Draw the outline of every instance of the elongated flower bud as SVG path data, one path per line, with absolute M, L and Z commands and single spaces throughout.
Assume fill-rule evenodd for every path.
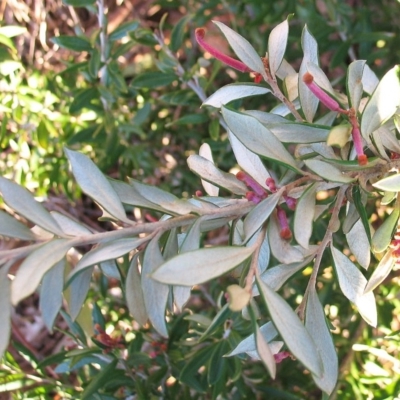
M 368 161 L 367 156 L 364 154 L 362 138 L 358 122 L 356 117 L 356 113 L 354 109 L 350 109 L 349 112 L 349 119 L 352 126 L 352 132 L 351 132 L 354 145 L 357 154 L 358 160 L 358 164 L 361 165 L 366 165 Z
M 237 179 L 242 182 L 250 189 L 259 197 L 262 199 L 267 197 L 267 193 L 261 185 L 250 176 L 244 172 L 243 171 L 239 171 L 236 175 Z
M 324 91 L 314 82 L 314 77 L 308 72 L 306 72 L 303 76 L 303 81 L 314 95 L 329 109 L 333 111 L 341 112 L 346 111 L 341 109 L 338 102 L 332 98 Z
M 291 239 L 292 235 L 292 233 L 290 229 L 285 211 L 282 208 L 278 207 L 276 208 L 277 212 L 277 216 L 280 227 L 280 235 L 283 239 L 287 240 Z
M 206 31 L 204 28 L 197 28 L 195 31 L 195 36 L 197 41 L 200 46 L 214 57 L 222 62 L 227 65 L 233 68 L 242 72 L 252 72 L 252 70 L 242 62 L 231 57 L 223 53 L 219 50 L 207 43 L 204 39 Z

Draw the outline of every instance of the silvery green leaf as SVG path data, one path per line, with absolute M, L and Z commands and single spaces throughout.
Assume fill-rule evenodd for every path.
M 263 200 L 258 204 L 249 212 L 244 221 L 244 229 L 245 237 L 244 242 L 247 242 L 261 227 L 268 218 L 275 208 L 283 192 L 282 189 L 276 193 L 270 196 Z
M 337 112 L 331 111 L 329 111 L 329 112 L 325 114 L 317 120 L 316 119 L 315 124 L 325 126 L 332 126 L 335 121 L 337 117 Z
M 282 103 L 280 103 L 271 110 L 271 113 L 282 116 L 284 117 L 292 114 L 291 110 L 288 108 L 286 104 Z M 299 110 L 301 107 L 300 102 L 297 98 L 296 100 L 292 101 L 292 103 L 296 110 Z
M 262 61 L 260 57 L 250 43 L 244 38 L 236 32 L 221 22 L 217 21 L 213 21 L 214 24 L 216 24 L 225 36 L 238 58 L 248 67 L 255 72 L 260 73 L 266 80 L 267 78 L 264 66 Z
M 297 242 L 304 248 L 308 249 L 309 245 L 309 241 L 311 237 L 313 224 L 315 206 L 316 202 L 315 195 L 316 197 L 316 187 L 314 183 L 308 187 L 297 202 L 294 218 L 294 235 Z
M 77 182 L 83 191 L 94 200 L 111 215 L 121 221 L 127 221 L 127 219 L 123 206 L 117 194 L 107 179 L 93 162 L 85 155 L 81 153 L 67 149 L 64 150 L 71 164 L 73 174 Z
M 326 92 L 328 93 L 335 99 L 336 95 L 329 80 L 323 71 L 316 63 L 312 62 L 308 62 L 306 66 L 309 73 L 310 71 L 311 75 L 313 75 L 314 80 L 316 84 Z
M 387 120 L 393 115 L 400 104 L 400 84 L 398 75 L 400 67 L 396 66 L 387 72 L 378 85 L 365 107 L 361 117 L 361 125 L 360 123 L 361 132 L 364 138 L 368 139 L 369 135 L 382 125 Z
M 321 376 L 317 376 L 313 374 L 313 378 L 316 384 L 326 393 L 330 396 L 336 385 L 338 377 L 338 359 L 332 337 L 327 325 L 326 318 L 321 304 L 314 287 L 314 285 L 308 293 L 306 311 L 306 321 L 305 325 L 307 330 L 312 338 L 319 352 L 322 362 L 323 371 Z
M 103 274 L 109 278 L 117 280 L 121 280 L 121 275 L 119 270 L 117 266 L 116 260 L 112 259 L 114 260 L 107 260 L 99 263 L 99 266 Z
M 269 242 L 267 237 L 266 236 L 261 245 L 258 257 L 258 271 L 261 275 L 268 267 L 268 266 L 270 259 L 270 251 Z M 247 246 L 251 245 L 253 241 L 255 242 L 257 238 L 257 235 L 254 235 L 252 239 L 248 242 Z
M 251 151 L 262 156 L 282 164 L 291 169 L 299 171 L 295 160 L 278 139 L 256 119 L 248 115 L 236 112 L 223 107 L 222 112 L 224 118 L 229 128 L 236 137 Z
M 10 303 L 10 297 L 11 293 L 10 286 L 10 281 L 8 277 L 8 272 L 11 265 L 4 265 L 0 267 L 0 302 L 1 314 L 2 320 L 0 326 L 0 356 L 1 359 L 9 344 L 10 337 L 11 331 L 11 315 L 12 307 Z
M 398 140 L 396 137 L 395 133 L 393 132 L 385 125 L 377 129 L 374 133 L 375 133 L 380 136 L 379 137 L 383 146 L 388 149 L 396 153 L 400 153 L 400 145 Z
M 69 311 L 72 321 L 76 319 L 82 310 L 82 308 L 90 288 L 91 280 L 94 266 L 87 268 L 80 274 L 78 278 L 73 280 L 69 287 Z
M 255 118 L 259 121 L 264 125 L 267 126 L 271 124 L 285 124 L 290 122 L 289 120 L 279 115 L 263 111 L 257 110 L 245 110 L 244 113 L 249 115 Z
M 300 68 L 299 73 L 299 83 L 298 83 L 300 103 L 306 119 L 308 122 L 312 122 L 316 112 L 318 105 L 319 99 L 311 92 L 303 81 L 303 77 L 307 70 L 307 64 L 311 62 L 317 65 L 319 64 L 318 59 L 318 47 L 317 43 L 315 39 L 308 30 L 306 25 L 303 30 L 301 39 L 302 47 L 304 55 Z
M 363 88 L 365 92 L 371 95 L 375 90 L 379 83 L 379 80 L 376 75 L 370 68 L 366 63 L 363 70 L 362 82 Z
M 8 237 L 16 238 L 24 240 L 35 240 L 36 237 L 32 231 L 22 223 L 4 211 L 0 211 L 0 235 Z
M 199 151 L 199 155 L 211 162 L 214 163 L 211 148 L 208 143 L 204 143 L 200 146 Z M 218 196 L 219 192 L 219 188 L 217 186 L 213 185 L 206 181 L 202 180 L 202 185 L 206 192 L 209 196 Z
M 125 283 L 125 296 L 129 312 L 138 323 L 142 326 L 147 322 L 148 316 L 146 310 L 142 288 L 141 283 L 141 278 L 138 267 L 138 258 L 140 253 L 136 253 L 132 258 L 126 278 Z
M 142 244 L 147 242 L 149 240 L 146 238 L 121 238 L 123 239 L 118 239 L 108 242 L 99 244 L 99 245 L 87 253 L 81 258 L 76 266 L 69 276 L 69 280 L 75 278 L 77 274 L 81 273 L 85 269 L 89 267 L 100 263 L 109 260 L 115 259 L 124 255 L 135 249 Z
M 260 359 L 266 367 L 272 379 L 275 379 L 276 375 L 276 363 L 271 349 L 261 333 L 260 329 L 255 322 L 255 340 L 256 344 L 257 354 Z
M 272 341 L 268 343 L 268 346 L 270 350 L 273 355 L 278 354 L 279 352 L 282 348 L 284 344 L 284 342 L 282 341 Z M 251 351 L 247 352 L 248 356 L 256 360 L 261 360 L 257 350 L 253 350 L 255 351 Z
M 391 192 L 399 192 L 400 190 L 400 174 L 395 174 L 384 178 L 373 184 L 373 186 L 380 190 Z
M 65 215 L 55 211 L 50 211 L 51 214 L 61 228 L 65 234 L 72 236 L 83 236 L 93 234 L 90 230 L 73 219 Z
M 178 229 L 174 228 L 170 230 L 166 243 L 164 244 L 162 254 L 164 259 L 167 260 L 177 255 L 179 247 L 178 241 L 177 230 Z
M 268 40 L 268 58 L 270 71 L 273 78 L 275 77 L 276 72 L 279 68 L 282 62 L 286 49 L 287 42 L 288 38 L 289 29 L 288 18 L 286 20 L 277 25 L 270 33 Z
M 329 128 L 320 126 L 310 125 L 303 123 L 297 123 L 293 123 L 277 124 L 270 124 L 266 126 L 281 142 L 286 143 L 309 143 L 322 142 L 326 141 L 329 134 Z
M 381 205 L 388 205 L 397 198 L 397 193 L 395 192 L 385 192 L 382 198 L 381 199 Z
M 348 68 L 346 82 L 348 98 L 349 98 L 349 105 L 357 111 L 359 108 L 363 92 L 363 85 L 362 81 L 364 68 L 366 61 L 364 60 L 356 60 L 351 63 Z
M 335 160 L 339 160 L 338 156 L 335 153 L 332 147 L 327 145 L 326 143 L 312 143 L 308 144 L 302 144 L 297 146 L 295 152 L 295 156 L 299 158 L 303 157 L 304 158 L 309 158 L 315 155 L 314 153 L 318 154 L 325 158 Z
M 235 194 L 241 195 L 245 195 L 248 190 L 245 184 L 237 179 L 233 174 L 228 173 L 224 172 L 219 169 L 210 161 L 204 158 L 199 155 L 191 155 L 187 160 L 188 165 L 191 170 L 198 175 L 204 180 L 211 183 L 211 182 L 218 186 L 226 189 L 230 191 Z
M 63 258 L 72 245 L 68 239 L 56 239 L 44 244 L 35 250 L 22 262 L 12 283 L 11 294 L 12 303 L 16 305 L 19 301 L 33 293 L 39 284 L 43 276 L 46 272 Z
M 48 330 L 52 332 L 55 319 L 63 303 L 63 296 L 62 296 L 64 281 L 64 272 L 66 260 L 64 258 L 57 263 L 49 270 L 44 274 L 40 288 L 39 305 L 43 320 Z
M 219 89 L 215 92 L 203 102 L 202 106 L 210 106 L 218 108 L 234 100 L 257 95 L 263 95 L 271 92 L 270 90 L 257 84 L 249 83 L 244 84 L 242 83 L 235 83 L 233 84 L 229 84 Z
M 365 294 L 372 291 L 380 284 L 381 284 L 391 271 L 394 265 L 395 265 L 396 259 L 391 251 L 388 251 L 382 258 L 374 271 L 367 284 L 365 288 L 364 293 Z
M 280 79 L 284 80 L 286 78 L 290 76 L 297 76 L 297 74 L 295 70 L 292 66 L 292 65 L 288 63 L 285 59 L 282 59 L 282 61 L 277 71 L 276 72 L 276 76 Z
M 165 318 L 165 311 L 169 294 L 169 287 L 152 279 L 152 276 L 164 262 L 157 239 L 152 239 L 146 248 L 142 268 L 141 280 L 145 306 L 150 321 L 159 334 L 165 337 L 168 337 L 168 333 Z
M 346 210 L 346 216 L 342 225 L 342 227 L 343 233 L 348 234 L 354 225 L 360 218 L 360 216 L 354 203 L 348 202 L 347 201 Z
M 271 251 L 275 258 L 281 263 L 286 264 L 294 263 L 303 261 L 304 257 L 302 252 L 298 248 L 291 246 L 290 242 L 280 237 L 280 227 L 275 213 L 273 213 L 270 219 L 268 229 L 268 235 Z
M 51 215 L 41 204 L 37 202 L 29 191 L 14 182 L 0 176 L 0 189 L 4 202 L 11 208 L 21 215 L 46 230 L 58 236 L 64 236 L 63 232 Z
M 390 162 L 390 158 L 386 151 L 384 147 L 379 133 L 378 133 L 376 129 L 370 136 L 371 141 L 369 143 L 373 144 L 373 145 L 381 158 L 385 159 Z M 353 147 L 351 156 L 355 158 L 355 154 L 356 154 L 355 150 Z M 367 140 L 366 143 L 368 143 Z
M 302 362 L 304 366 L 317 376 L 321 376 L 323 372 L 321 358 L 311 337 L 297 315 L 283 298 L 262 281 L 256 278 L 257 285 L 262 299 L 267 307 L 272 320 L 276 328 L 287 346 L 293 355 Z
M 308 160 L 304 160 L 304 162 L 308 168 L 312 170 L 316 174 L 324 179 L 335 182 L 344 183 L 349 183 L 354 181 L 355 179 L 342 173 L 339 169 L 336 168 L 332 165 L 326 162 L 315 159 L 310 159 Z
M 229 271 L 239 264 L 246 260 L 253 252 L 255 248 L 239 247 L 211 247 L 182 253 L 167 261 L 152 274 L 152 278 L 165 284 L 191 286 L 203 283 L 219 276 Z
M 386 250 L 390 243 L 397 228 L 399 217 L 399 209 L 395 208 L 392 212 L 379 227 L 375 232 L 372 238 L 371 245 L 372 250 L 376 253 L 380 253 Z
M 358 220 L 351 229 L 346 235 L 347 240 L 350 250 L 356 258 L 358 262 L 363 268 L 367 269 L 370 263 L 370 245 L 368 237 L 366 233 L 361 219 Z
M 353 263 L 340 251 L 331 245 L 331 250 L 338 279 L 341 290 L 348 299 L 357 306 L 359 312 L 365 321 L 376 328 L 377 322 L 377 313 L 375 299 L 373 293 L 371 292 L 364 294 L 364 290 L 367 284 L 367 280 Z
M 313 256 L 306 258 L 302 261 L 288 264 L 280 264 L 272 268 L 267 269 L 265 272 L 260 275 L 260 279 L 275 291 L 278 291 L 289 278 L 299 271 L 303 269 L 311 262 L 314 257 Z M 253 292 L 254 296 L 259 292 Z

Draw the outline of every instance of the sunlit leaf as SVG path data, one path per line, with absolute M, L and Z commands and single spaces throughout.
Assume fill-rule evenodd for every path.
M 314 159 L 310 159 L 304 161 L 307 167 L 311 169 L 315 173 L 321 177 L 329 181 L 343 183 L 349 183 L 354 181 L 356 179 L 342 173 L 339 169 L 336 168 L 332 165 L 326 162 L 320 160 Z
M 365 294 L 373 290 L 384 281 L 384 279 L 388 276 L 396 262 L 396 259 L 393 254 L 392 251 L 388 251 L 382 258 L 374 271 L 367 284 L 364 291 Z
M 373 183 L 373 186 L 380 190 L 391 192 L 399 192 L 400 190 L 400 174 L 396 174 L 388 176 L 382 179 L 377 182 Z
M 347 240 L 350 249 L 353 254 L 356 258 L 359 263 L 363 268 L 367 269 L 370 263 L 370 254 L 371 256 L 370 248 L 370 244 L 361 219 L 358 220 L 351 229 L 346 235 Z
M 288 18 L 276 26 L 271 32 L 268 39 L 268 56 L 269 66 L 272 77 L 275 77 L 276 72 L 279 68 L 282 62 L 285 53 L 288 37 L 289 29 Z
M 209 161 L 213 163 L 215 163 L 214 162 L 210 145 L 208 143 L 204 143 L 200 146 L 199 151 L 199 156 L 203 157 Z M 219 188 L 216 186 L 204 180 L 202 180 L 202 185 L 206 192 L 209 196 L 218 196 L 219 192 Z
M 88 51 L 90 52 L 92 50 L 92 46 L 88 40 L 77 36 L 69 36 L 61 35 L 63 36 L 59 36 L 51 38 L 51 41 L 55 44 L 63 48 L 65 48 L 69 50 L 72 50 L 77 52 Z

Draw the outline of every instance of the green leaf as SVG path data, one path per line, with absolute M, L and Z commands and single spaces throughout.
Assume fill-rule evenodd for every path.
M 18 36 L 27 32 L 27 28 L 25 27 L 13 25 L 8 25 L 0 27 L 0 34 L 10 38 L 17 36 Z
M 257 84 L 247 83 L 246 84 L 240 83 L 232 83 L 234 84 L 229 84 L 219 89 L 215 92 L 203 102 L 202 106 L 211 106 L 216 108 L 220 108 L 224 105 L 234 100 L 252 96 L 263 95 L 271 92 L 270 90 Z
M 76 95 L 71 103 L 69 108 L 69 112 L 72 114 L 78 114 L 84 108 L 90 108 L 91 106 L 91 100 L 99 98 L 99 93 L 97 89 L 98 88 L 88 88 L 82 90 Z
M 66 260 L 63 258 L 49 270 L 45 274 L 41 283 L 39 301 L 39 308 L 41 312 L 43 320 L 48 330 L 52 332 L 54 322 L 63 302 L 63 296 L 62 296 L 64 281 L 64 272 Z
M 366 231 L 360 218 L 353 226 L 350 231 L 346 234 L 346 238 L 350 249 L 353 254 L 356 258 L 358 262 L 363 268 L 367 269 L 370 263 L 370 244 Z
M 321 376 L 323 372 L 321 358 L 310 335 L 300 320 L 298 316 L 281 296 L 274 291 L 260 279 L 256 278 L 256 282 L 263 301 L 267 307 L 273 322 L 285 343 L 294 356 L 300 360 L 304 365 L 308 369 L 317 376 Z
M 318 105 L 319 99 L 311 92 L 303 81 L 304 74 L 308 71 L 307 64 L 311 62 L 317 65 L 319 64 L 318 59 L 318 47 L 317 42 L 313 36 L 309 32 L 306 25 L 303 30 L 302 35 L 301 41 L 304 55 L 300 68 L 299 73 L 299 84 L 298 82 L 299 95 L 301 106 L 307 121 L 312 122 L 316 112 Z
M 199 155 L 191 155 L 187 160 L 188 165 L 190 169 L 204 180 L 215 185 L 226 189 L 235 194 L 240 195 L 245 195 L 248 190 L 246 186 L 233 175 L 234 174 L 224 172 L 220 170 L 210 161 L 203 157 Z
M 59 37 L 55 37 L 51 38 L 51 41 L 55 44 L 60 46 L 60 47 L 79 52 L 85 51 L 89 51 L 89 53 L 92 49 L 92 46 L 89 41 L 80 37 L 74 36 L 57 36 Z
M 322 375 L 319 377 L 313 374 L 313 378 L 315 382 L 322 390 L 328 394 L 331 394 L 336 385 L 338 377 L 338 360 L 331 334 L 328 328 L 325 315 L 314 286 L 311 289 L 308 293 L 306 311 L 306 321 L 305 325 L 307 330 L 312 338 L 319 352 L 322 361 L 323 371 Z
M 279 123 L 275 124 L 269 124 L 265 126 L 282 142 L 285 143 L 300 143 L 305 144 L 310 143 L 321 142 L 326 141 L 330 132 L 328 128 L 324 127 L 313 126 L 309 124 L 295 123 Z
M 131 32 L 136 30 L 140 25 L 141 24 L 137 21 L 130 21 L 125 23 L 118 26 L 114 31 L 109 34 L 108 38 L 110 42 L 113 42 L 117 40 L 121 39 L 125 37 Z
M 46 272 L 63 258 L 71 246 L 71 242 L 66 239 L 56 239 L 44 244 L 34 251 L 22 262 L 12 283 L 12 287 L 11 298 L 14 305 L 18 304 L 19 301 L 33 293 L 39 284 L 43 276 Z
M 152 279 L 154 272 L 159 270 L 159 267 L 164 264 L 164 259 L 161 253 L 157 239 L 153 239 L 147 246 L 144 256 L 141 279 L 143 294 L 147 313 L 150 321 L 159 334 L 165 337 L 168 337 L 168 332 L 165 319 L 165 312 L 169 291 L 169 287 L 163 283 L 160 283 Z
M 399 192 L 400 190 L 400 174 L 395 174 L 384 178 L 373 184 L 373 186 L 380 190 L 391 192 Z
M 363 85 L 362 80 L 364 68 L 366 61 L 364 60 L 356 60 L 351 63 L 348 68 L 346 82 L 346 86 L 349 103 L 350 107 L 354 108 L 354 110 L 358 111 L 363 92 Z
M 188 114 L 184 116 L 165 125 L 168 127 L 175 125 L 199 124 L 203 123 L 208 122 L 209 119 L 207 115 L 203 114 Z
M 364 109 L 361 118 L 361 122 L 360 126 L 363 137 L 367 140 L 369 139 L 369 135 L 377 129 L 396 112 L 397 109 L 400 104 L 400 86 L 399 75 L 400 67 L 396 66 L 388 71 L 381 80 Z
M 142 288 L 141 283 L 141 276 L 139 272 L 138 265 L 138 258 L 140 253 L 136 253 L 132 258 L 126 278 L 125 285 L 125 294 L 127 306 L 130 313 L 137 322 L 142 326 L 147 322 L 148 316 L 146 310 Z
M 264 157 L 282 164 L 288 168 L 298 172 L 299 170 L 295 161 L 279 140 L 266 128 L 256 119 L 248 115 L 236 112 L 222 106 L 222 114 L 229 128 L 236 137 L 251 151 Z
M 75 7 L 84 7 L 94 5 L 96 0 L 61 0 L 67 5 L 69 5 Z
M 170 44 L 169 46 L 172 52 L 177 52 L 180 48 L 181 47 L 183 42 L 186 25 L 193 19 L 193 15 L 189 14 L 180 19 L 173 28 L 171 33 L 170 40 Z
M 221 22 L 217 21 L 213 21 L 214 24 L 216 24 L 225 36 L 235 53 L 241 61 L 253 71 L 259 73 L 267 80 L 265 69 L 261 58 L 251 44 L 244 38 L 236 32 Z
M 215 346 L 214 350 L 209 359 L 208 363 L 209 365 L 207 374 L 207 378 L 209 385 L 215 385 L 219 380 L 224 379 L 226 369 L 227 359 L 223 357 L 223 356 L 229 348 L 229 344 L 227 340 L 222 340 Z
M 42 120 L 41 120 L 38 125 L 36 133 L 37 135 L 37 139 L 39 144 L 43 149 L 47 149 L 48 145 L 49 136 L 50 134 L 44 121 Z
M 24 224 L 20 222 L 15 218 L 3 211 L 0 211 L 0 235 L 7 237 L 11 237 L 29 241 L 31 240 L 35 240 L 35 235 Z
M 75 320 L 77 318 L 81 311 L 89 290 L 94 267 L 89 267 L 79 274 L 79 278 L 72 281 L 69 285 L 70 298 L 69 301 L 69 310 L 72 320 Z
M 386 250 L 390 243 L 397 228 L 399 217 L 399 209 L 395 208 L 392 212 L 379 227 L 375 232 L 372 238 L 371 244 L 372 250 L 376 253 L 380 253 Z
M 1 315 L 2 321 L 0 325 L 0 357 L 1 359 L 8 346 L 11 332 L 11 315 L 12 307 L 10 301 L 11 292 L 10 287 L 10 281 L 8 275 L 10 265 L 3 265 L 0 269 L 0 303 Z
M 275 77 L 276 72 L 279 68 L 282 62 L 286 49 L 288 37 L 289 29 L 288 18 L 276 26 L 271 32 L 268 39 L 268 56 L 269 66 L 272 77 Z
M 371 244 L 371 236 L 369 223 L 368 216 L 366 212 L 365 203 L 366 205 L 366 199 L 365 192 L 361 192 L 359 185 L 354 185 L 352 192 L 353 201 L 357 211 L 360 216 L 366 233 L 369 241 Z M 364 193 L 364 196 L 362 196 L 362 193 Z
M 377 313 L 375 299 L 373 293 L 371 292 L 364 294 L 364 290 L 367 284 L 367 280 L 352 262 L 340 251 L 331 245 L 332 254 L 340 288 L 343 293 L 351 302 L 355 304 L 364 320 L 369 324 L 376 327 L 377 323 Z
M 152 278 L 160 282 L 167 284 L 190 286 L 203 283 L 219 276 L 229 271 L 250 257 L 255 248 L 239 247 L 213 247 L 211 248 L 205 248 L 193 251 L 182 253 L 164 263 L 152 274 Z
M 121 221 L 128 221 L 123 207 L 119 198 L 110 183 L 93 162 L 85 155 L 65 148 L 67 156 L 71 163 L 72 171 L 77 182 L 83 191 L 94 200 L 111 215 Z
M 146 72 L 139 75 L 134 78 L 131 83 L 131 86 L 135 88 L 147 88 L 151 89 L 153 88 L 164 87 L 168 85 L 177 80 L 177 76 L 172 73 L 164 73 L 157 71 L 159 72 Z
M 24 217 L 46 230 L 59 236 L 64 236 L 64 233 L 48 211 L 39 203 L 35 201 L 31 193 L 27 190 L 14 182 L 0 176 L 0 191 L 2 194 L 4 202 L 11 208 Z
M 199 341 L 203 341 L 208 337 L 215 333 L 227 320 L 232 314 L 232 312 L 229 307 L 229 304 L 227 303 L 220 309 L 213 319 L 211 323 L 203 333 L 200 338 Z
M 65 215 L 55 211 L 51 211 L 50 213 L 62 229 L 65 234 L 72 236 L 85 236 L 93 234 L 89 229 L 79 223 L 71 218 Z
M 307 167 L 311 169 L 314 173 L 325 179 L 329 181 L 343 183 L 348 183 L 353 182 L 356 178 L 352 178 L 347 175 L 343 174 L 340 170 L 336 168 L 332 165 L 326 162 L 316 159 L 311 159 L 303 161 Z
M 310 240 L 312 233 L 313 222 L 315 210 L 316 198 L 315 200 L 316 192 L 316 185 L 312 184 L 305 190 L 300 198 L 297 202 L 294 218 L 294 235 L 296 240 L 303 248 L 308 249 Z
M 367 284 L 364 291 L 364 294 L 374 290 L 378 285 L 382 283 L 391 271 L 396 262 L 396 259 L 393 254 L 392 251 L 388 251 L 382 258 L 374 271 Z

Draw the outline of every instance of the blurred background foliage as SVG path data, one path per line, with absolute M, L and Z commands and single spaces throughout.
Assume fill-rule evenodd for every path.
M 288 0 L 268 1 L 246 0 L 212 0 L 205 2 L 186 0 L 143 1 L 137 0 L 72 0 L 32 1 L 12 0 L 0 4 L 0 51 L 0 168 L 2 175 L 13 179 L 46 199 L 48 208 L 61 207 L 87 223 L 98 223 L 88 211 L 89 207 L 71 178 L 62 147 L 66 146 L 87 153 L 105 173 L 116 178 L 133 177 L 168 190 L 179 196 L 189 196 L 201 186 L 186 167 L 186 156 L 197 152 L 203 141 L 210 144 L 217 164 L 224 170 L 234 167 L 234 160 L 217 115 L 205 108 L 200 108 L 203 99 L 227 83 L 251 81 L 250 76 L 225 68 L 217 60 L 207 59 L 194 41 L 194 28 L 204 26 L 208 30 L 207 39 L 228 53 L 230 49 L 210 20 L 220 20 L 239 32 L 263 55 L 267 46 L 267 32 L 293 12 L 286 59 L 298 68 L 302 54 L 300 43 L 301 31 L 305 23 L 318 41 L 322 67 L 337 90 L 344 88 L 346 67 L 355 59 L 365 59 L 379 77 L 400 60 L 399 34 L 400 6 L 399 1 L 351 0 Z M 191 311 L 170 319 L 171 336 L 168 341 L 160 340 L 150 328 L 140 330 L 131 319 L 122 299 L 120 283 L 100 273 L 95 279 L 86 306 L 75 323 L 65 314 L 50 337 L 40 324 L 35 295 L 15 309 L 12 344 L 0 370 L 0 391 L 12 393 L 13 398 L 86 398 L 191 399 L 221 398 L 316 399 L 322 396 L 298 363 L 286 359 L 280 366 L 277 381 L 271 382 L 260 363 L 244 358 L 221 358 L 251 331 L 240 315 L 227 312 L 221 294 L 227 280 L 216 281 L 194 292 L 190 305 Z M 334 290 L 331 267 L 326 267 L 323 293 L 332 305 L 325 310 L 331 321 L 341 364 L 340 382 L 331 399 L 396 399 L 400 391 L 399 335 L 400 323 L 399 277 L 391 276 L 377 293 L 380 326 L 376 329 L 366 326 L 345 299 Z M 284 289 L 286 297 L 295 307 L 308 278 L 300 273 Z M 276 104 L 272 97 L 248 100 L 253 108 L 269 110 Z M 222 243 L 227 232 L 219 232 L 219 236 L 206 238 L 211 242 Z M 24 330 L 32 332 L 35 328 L 42 333 L 27 339 Z M 213 318 L 215 328 L 205 331 Z M 107 335 L 113 338 L 110 345 L 105 344 Z M 199 344 L 193 345 L 201 335 L 204 340 Z M 75 199 L 72 207 L 65 198 Z M 126 370 L 114 368 L 117 362 Z

